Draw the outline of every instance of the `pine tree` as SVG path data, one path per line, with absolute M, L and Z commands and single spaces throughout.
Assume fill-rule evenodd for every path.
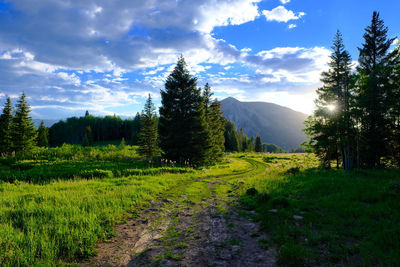
M 344 168 L 349 169 L 353 168 L 355 150 L 354 139 L 354 123 L 352 118 L 353 98 L 354 93 L 350 85 L 351 75 L 351 58 L 348 52 L 345 50 L 341 33 L 338 30 L 333 41 L 332 52 L 328 65 L 330 70 L 322 73 L 322 80 L 323 86 L 317 89 L 317 93 L 318 97 L 315 101 L 316 109 L 311 117 L 307 120 L 305 131 L 310 139 L 310 144 L 314 149 L 315 153 L 319 156 L 324 166 L 329 168 L 331 160 L 335 159 L 338 168 L 341 160 Z
M 210 147 L 208 155 L 208 163 L 213 164 L 221 160 L 224 154 L 225 148 L 224 144 L 225 142 L 224 136 L 225 126 L 225 121 L 222 115 L 221 106 L 220 102 L 216 100 L 212 101 L 211 98 L 213 94 L 211 91 L 211 88 L 207 82 L 206 84 L 203 93 L 205 112 L 206 119 L 207 123 L 210 142 Z
M 157 120 L 155 112 L 155 108 L 152 102 L 151 95 L 149 94 L 148 98 L 145 104 L 144 109 L 141 116 L 141 131 L 139 137 L 139 146 L 140 144 L 139 153 L 144 156 L 145 156 L 146 160 L 151 161 L 154 156 L 158 154 L 157 137 L 158 136 L 157 129 Z
M 187 68 L 184 58 L 181 56 L 178 61 L 176 66 L 172 72 L 168 77 L 165 84 L 165 90 L 161 90 L 162 104 L 160 108 L 159 129 L 160 146 L 164 153 L 165 159 L 182 164 L 188 164 L 196 166 L 206 164 L 208 152 L 210 148 L 207 125 L 205 117 L 204 100 L 201 94 L 201 89 L 197 89 L 197 79 L 191 76 Z
M 11 151 L 12 144 L 11 129 L 11 125 L 13 118 L 12 114 L 12 110 L 11 99 L 8 97 L 4 106 L 3 111 L 3 112 L 0 117 L 0 156 L 9 154 Z
M 379 167 L 381 164 L 381 157 L 388 153 L 388 149 L 389 131 L 387 130 L 390 126 L 390 122 L 388 119 L 388 108 L 389 110 L 388 99 L 389 78 L 388 71 L 388 51 L 394 39 L 387 39 L 388 28 L 384 26 L 383 20 L 379 18 L 379 12 L 373 12 L 371 23 L 365 30 L 364 39 L 364 43 L 359 50 L 359 64 L 358 68 L 359 78 L 358 86 L 359 94 L 359 101 L 361 129 L 360 152 L 362 167 L 370 168 Z
M 261 152 L 263 151 L 261 137 L 257 135 L 255 141 L 255 152 Z
M 30 108 L 27 102 L 25 93 L 23 93 L 20 98 L 16 106 L 16 111 L 12 121 L 11 129 L 12 143 L 12 148 L 15 152 L 15 153 L 23 155 L 31 150 L 35 146 L 37 134 L 32 119 L 29 115 L 30 111 Z
M 37 136 L 38 134 L 37 142 L 37 146 L 42 147 L 48 147 L 48 129 L 45 125 L 43 121 L 42 120 L 39 129 L 38 127 Z
M 124 138 L 122 138 L 120 144 L 119 145 L 119 149 L 121 149 L 121 150 L 125 148 L 126 147 L 126 143 Z

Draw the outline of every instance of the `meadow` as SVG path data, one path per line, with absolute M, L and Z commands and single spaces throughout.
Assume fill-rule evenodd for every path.
M 141 212 L 149 206 L 149 201 L 186 193 L 194 203 L 208 197 L 207 188 L 191 182 L 201 179 L 213 181 L 214 177 L 222 177 L 224 182 L 216 184 L 215 191 L 218 197 L 230 203 L 230 209 L 255 211 L 252 217 L 261 223 L 263 229 L 271 238 L 259 240 L 260 246 L 267 248 L 273 246 L 277 251 L 277 263 L 284 265 L 394 265 L 400 261 L 400 183 L 400 172 L 396 170 L 355 170 L 350 172 L 341 170 L 326 170 L 319 168 L 317 159 L 311 154 L 292 154 L 234 153 L 229 155 L 218 165 L 196 169 L 158 164 L 149 165 L 140 160 L 134 147 L 128 146 L 120 147 L 111 145 L 102 147 L 87 148 L 69 145 L 59 148 L 39 149 L 27 157 L 14 159 L 0 159 L 0 261 L 2 266 L 54 266 L 73 265 L 89 259 L 96 254 L 96 243 L 110 239 L 115 233 L 115 226 L 133 217 L 141 216 Z

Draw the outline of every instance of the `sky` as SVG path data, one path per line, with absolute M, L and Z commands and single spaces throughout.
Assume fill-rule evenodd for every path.
M 231 96 L 243 101 L 261 101 L 279 104 L 308 114 L 312 112 L 316 89 L 320 86 L 320 73 L 326 70 L 333 38 L 338 28 L 342 33 L 346 47 L 355 62 L 358 58 L 357 47 L 361 46 L 364 29 L 370 22 L 373 10 L 379 11 L 389 30 L 389 37 L 400 37 L 399 0 L 159 0 L 59 0 L 0 0 L 0 105 L 9 96 L 15 104 L 23 90 L 32 109 L 31 115 L 37 119 L 61 119 L 73 116 L 83 116 L 86 109 L 93 115 L 106 115 L 133 116 L 142 110 L 147 96 L 151 94 L 157 107 L 161 104 L 160 92 L 164 87 L 165 79 L 173 69 L 179 56 L 184 55 L 191 74 L 198 78 L 198 86 L 203 86 L 207 81 L 211 86 L 217 99 Z

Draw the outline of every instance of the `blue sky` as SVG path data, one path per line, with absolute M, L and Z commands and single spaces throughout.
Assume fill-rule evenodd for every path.
M 198 79 L 199 87 L 209 82 L 219 100 L 231 95 L 243 101 L 262 101 L 276 103 L 307 113 L 312 112 L 315 90 L 320 86 L 319 75 L 326 67 L 332 39 L 337 29 L 342 30 L 345 44 L 355 61 L 358 57 L 357 47 L 361 45 L 364 28 L 369 24 L 373 10 L 379 11 L 389 29 L 389 37 L 400 36 L 400 21 L 398 17 L 400 1 L 396 0 L 262 0 L 160 0 L 144 1 L 140 0 L 86 1 L 21 0 L 7 1 L 0 0 L 0 100 L 2 104 L 9 95 L 15 102 L 24 89 L 32 108 L 32 116 L 42 119 L 56 119 L 83 115 L 85 110 L 97 115 L 117 114 L 123 116 L 132 116 L 142 109 L 146 96 L 151 93 L 156 104 L 160 104 L 159 92 L 180 54 L 184 55 L 191 71 Z

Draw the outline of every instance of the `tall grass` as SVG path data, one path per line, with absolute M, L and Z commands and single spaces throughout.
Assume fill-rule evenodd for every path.
M 129 162 L 90 161 L 66 160 L 47 161 L 43 159 L 30 161 L 18 161 L 17 164 L 36 164 L 33 169 L 20 169 L 21 173 L 30 171 L 43 165 L 43 169 L 51 169 L 52 164 L 59 167 L 49 172 L 55 174 L 65 169 L 69 170 L 78 169 L 96 176 L 94 167 L 103 166 L 100 170 L 107 170 L 112 173 L 102 178 L 85 179 L 59 180 L 50 179 L 47 183 L 41 184 L 28 183 L 16 180 L 12 183 L 0 181 L 0 262 L 2 266 L 60 266 L 86 259 L 95 254 L 95 244 L 102 239 L 107 239 L 114 235 L 113 228 L 115 224 L 123 222 L 127 217 L 139 214 L 140 209 L 147 205 L 147 200 L 153 199 L 166 191 L 171 191 L 186 182 L 201 177 L 213 176 L 222 173 L 234 173 L 252 167 L 245 162 L 234 159 L 209 169 L 195 170 L 163 167 L 157 168 L 135 168 L 132 161 L 131 169 L 127 168 Z M 128 177 L 117 177 L 117 172 Z

